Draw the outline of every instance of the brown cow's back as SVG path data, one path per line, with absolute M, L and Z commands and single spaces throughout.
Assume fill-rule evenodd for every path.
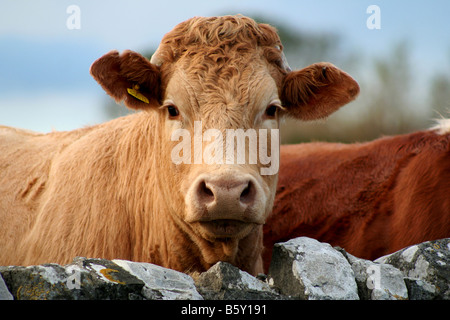
M 278 186 L 274 209 L 265 226 L 266 268 L 269 262 L 273 244 L 300 236 L 307 236 L 344 248 L 350 253 L 362 258 L 373 259 L 411 244 L 442 237 L 450 235 L 450 134 L 439 135 L 432 131 L 427 131 L 406 135 L 383 138 L 370 143 L 354 144 L 311 143 L 306 144 L 282 146 Z

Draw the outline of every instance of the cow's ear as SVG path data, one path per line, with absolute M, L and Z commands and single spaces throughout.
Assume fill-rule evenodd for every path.
M 125 105 L 133 109 L 140 109 L 147 108 L 158 100 L 160 81 L 160 73 L 158 67 L 150 63 L 148 59 L 137 53 L 132 51 L 124 51 L 121 55 L 116 51 L 111 51 L 94 62 L 90 68 L 90 72 L 93 77 L 102 87 L 106 92 L 118 102 L 124 101 Z
M 312 120 L 326 117 L 338 109 L 342 106 L 355 99 L 359 92 L 359 85 L 351 76 L 329 63 L 317 63 L 297 71 L 293 71 L 287 74 L 283 82 L 281 90 L 281 101 L 287 112 L 291 116 L 303 120 Z

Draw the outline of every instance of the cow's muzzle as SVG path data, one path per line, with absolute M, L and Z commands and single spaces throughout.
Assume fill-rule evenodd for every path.
M 225 237 L 238 237 L 245 234 L 256 225 L 262 225 L 265 221 L 266 201 L 266 197 L 260 184 L 252 175 L 248 174 L 233 173 L 219 175 L 211 174 L 204 174 L 199 176 L 190 187 L 186 198 L 187 202 L 188 210 L 186 221 L 190 223 L 197 223 L 208 235 L 220 238 Z

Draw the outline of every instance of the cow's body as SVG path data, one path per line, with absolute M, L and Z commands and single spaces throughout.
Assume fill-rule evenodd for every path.
M 91 187 L 104 188 L 110 192 L 100 193 L 96 191 L 99 197 L 113 194 L 113 190 L 117 184 L 117 177 L 102 176 L 101 169 L 117 150 L 110 144 L 114 141 L 106 137 L 122 135 L 122 126 L 128 117 L 107 124 L 68 132 L 55 132 L 48 134 L 42 134 L 0 126 L 0 158 L 1 168 L 0 172 L 1 216 L 0 232 L 8 240 L 2 242 L 1 259 L 3 264 L 26 264 L 29 258 L 26 254 L 28 247 L 34 247 L 33 242 L 52 243 L 52 246 L 38 245 L 32 250 L 35 257 L 34 262 L 66 261 L 70 258 L 65 256 L 65 252 L 70 252 L 73 247 L 82 244 L 69 235 L 82 232 L 76 228 L 82 223 L 88 228 L 98 226 L 95 235 L 96 239 L 90 239 L 86 246 L 93 246 L 89 249 L 83 248 L 80 253 L 86 250 L 101 256 L 100 252 L 92 245 L 92 241 L 102 242 L 119 247 L 123 241 L 109 241 L 98 231 L 109 226 L 93 217 L 88 223 L 79 221 L 75 211 L 93 210 L 87 203 Z M 38 213 L 59 205 L 60 201 L 64 203 L 65 211 L 58 214 L 48 216 Z M 108 213 L 105 217 L 114 218 L 113 207 L 105 207 Z M 40 235 L 41 230 L 51 227 L 50 231 Z
M 201 249 L 201 239 L 192 240 L 190 235 L 180 229 L 169 214 L 161 215 L 169 211 L 161 193 L 164 175 L 155 174 L 154 167 L 163 172 L 164 164 L 159 161 L 161 152 L 157 137 L 158 128 L 151 124 L 152 115 L 135 114 L 100 125 L 68 132 L 56 132 L 48 134 L 39 134 L 0 126 L 0 150 L 12 150 L 0 154 L 0 181 L 10 181 L 0 184 L 2 199 L 2 221 L 0 231 L 4 240 L 0 253 L 2 264 L 33 264 L 51 262 L 67 263 L 77 256 L 101 257 L 108 259 L 120 258 L 138 261 L 147 261 L 185 271 L 204 269 L 210 254 L 217 258 L 214 245 L 206 241 Z M 243 260 L 231 261 L 244 269 L 250 266 L 245 262 L 258 260 L 258 250 L 251 250 Z M 258 232 L 249 234 L 250 241 L 256 244 L 262 241 Z M 224 255 L 219 260 L 230 259 Z
M 369 259 L 374 259 L 412 244 L 450 236 L 450 132 L 431 130 L 392 137 L 386 137 L 371 142 L 354 144 L 312 143 L 282 146 L 280 155 L 281 161 L 277 191 L 273 212 L 268 219 L 264 232 L 264 239 L 266 248 L 265 265 L 269 263 L 271 249 L 274 243 L 300 236 L 306 236 L 341 247 L 356 256 Z
M 229 131 L 262 132 L 278 130 L 280 118 L 286 115 L 304 120 L 323 118 L 355 98 L 360 87 L 349 75 L 328 63 L 318 63 L 297 71 L 291 71 L 285 60 L 280 40 L 274 28 L 241 16 L 226 17 L 194 18 L 181 23 L 166 35 L 150 61 L 137 53 L 111 51 L 93 63 L 90 70 L 93 77 L 112 98 L 141 112 L 99 125 L 70 132 L 39 134 L 2 127 L 0 133 L 0 264 L 68 263 L 76 256 L 116 258 L 150 262 L 185 272 L 204 271 L 218 261 L 227 261 L 252 274 L 262 271 L 263 225 L 272 209 L 278 170 L 266 175 L 262 173 L 270 164 L 264 161 L 236 163 L 218 148 L 211 148 L 210 141 Z M 206 160 L 197 162 L 199 146 L 204 147 Z M 278 145 L 271 134 L 266 140 L 268 146 Z M 236 150 L 242 155 L 250 159 L 250 150 Z M 266 156 L 278 155 L 278 149 L 271 149 Z M 227 147 L 234 151 L 236 145 L 227 142 Z M 186 144 L 194 150 L 192 154 L 184 148 Z M 182 139 L 183 148 L 181 153 L 178 140 Z

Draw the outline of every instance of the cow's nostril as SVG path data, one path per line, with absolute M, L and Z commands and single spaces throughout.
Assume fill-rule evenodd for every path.
M 214 194 L 212 190 L 206 185 L 205 181 L 202 181 L 200 185 L 200 186 L 199 190 L 202 197 L 202 198 L 206 200 L 206 199 L 211 201 L 214 200 Z
M 250 179 L 235 178 L 223 179 L 224 178 L 214 179 L 208 177 L 204 179 L 199 179 L 195 190 L 196 194 L 194 198 L 198 207 L 202 210 L 206 209 L 211 216 L 217 219 L 218 216 L 228 219 L 231 213 L 237 215 L 242 214 L 244 210 L 253 206 L 257 197 L 258 192 L 256 183 Z
M 243 190 L 241 193 L 240 198 L 240 202 L 248 204 L 252 202 L 254 197 L 254 187 L 251 181 L 249 181 L 247 185 Z
M 249 185 L 247 185 L 247 186 L 242 192 L 240 197 L 242 198 L 244 197 L 249 193 L 250 189 Z

